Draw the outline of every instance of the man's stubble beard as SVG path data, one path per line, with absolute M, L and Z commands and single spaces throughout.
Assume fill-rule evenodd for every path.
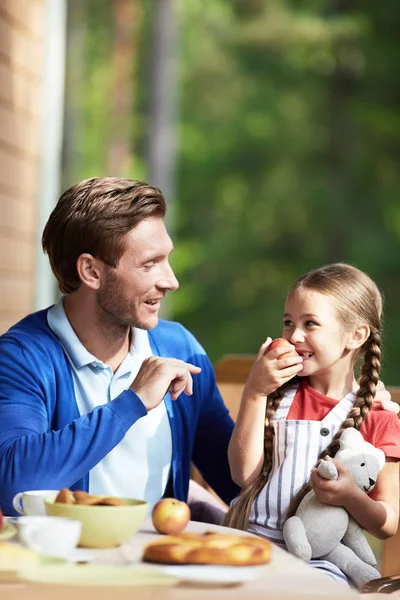
M 126 331 L 126 327 L 134 327 L 139 329 L 148 330 L 153 328 L 147 324 L 140 321 L 137 315 L 137 311 L 132 309 L 132 305 L 126 297 L 123 291 L 123 287 L 118 277 L 116 276 L 111 267 L 105 269 L 105 280 L 102 289 L 98 290 L 96 297 L 99 321 L 109 330 L 120 331 Z

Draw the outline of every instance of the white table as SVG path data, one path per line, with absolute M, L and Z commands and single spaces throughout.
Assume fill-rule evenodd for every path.
M 157 587 L 135 587 L 109 586 L 95 587 L 29 583 L 20 584 L 9 587 L 9 596 L 7 586 L 0 586 L 1 597 L 16 600 L 85 600 L 93 598 L 97 600 L 149 600 L 199 600 L 205 598 L 209 600 L 245 600 L 288 599 L 307 600 L 311 598 L 333 599 L 344 598 L 354 599 L 361 598 L 357 593 L 341 584 L 334 582 L 324 575 L 274 545 L 271 563 L 263 569 L 263 575 L 257 579 L 232 586 L 216 584 L 199 585 L 182 582 L 177 585 Z M 138 533 L 134 535 L 128 542 L 115 549 L 95 550 L 93 562 L 104 564 L 140 564 L 143 546 L 158 536 L 153 527 L 150 519 L 147 519 Z M 233 532 L 246 535 L 245 531 L 229 530 L 220 526 L 194 522 L 190 522 L 185 531 L 202 533 L 206 531 Z M 373 600 L 373 596 L 369 595 L 364 597 Z

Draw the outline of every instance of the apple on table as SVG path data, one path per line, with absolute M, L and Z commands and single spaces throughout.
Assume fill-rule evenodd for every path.
M 164 498 L 157 502 L 152 511 L 152 521 L 155 528 L 159 533 L 170 535 L 177 535 L 183 532 L 190 520 L 191 513 L 189 507 L 185 502 L 172 498 Z

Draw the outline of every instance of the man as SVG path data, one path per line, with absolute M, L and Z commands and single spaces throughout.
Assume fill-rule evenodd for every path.
M 159 189 L 140 182 L 109 177 L 87 179 L 65 191 L 49 218 L 41 240 L 63 295 L 55 306 L 27 316 L 0 338 L 0 505 L 6 514 L 14 514 L 12 499 L 17 492 L 32 489 L 81 489 L 100 494 L 144 498 L 152 505 L 166 494 L 187 500 L 191 460 L 208 482 L 227 503 L 239 492 L 230 477 L 227 454 L 233 423 L 217 389 L 212 365 L 196 339 L 178 323 L 158 320 L 160 302 L 167 292 L 178 289 L 178 283 L 168 261 L 173 246 L 164 225 L 165 201 Z

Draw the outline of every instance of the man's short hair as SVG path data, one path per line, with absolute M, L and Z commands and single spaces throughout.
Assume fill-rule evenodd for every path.
M 88 253 L 115 267 L 125 250 L 125 235 L 145 219 L 152 217 L 164 218 L 166 210 L 165 198 L 159 189 L 142 182 L 121 178 L 106 177 L 87 179 L 71 187 L 63 193 L 51 214 L 43 232 L 42 241 L 43 250 L 48 254 L 52 270 L 63 293 L 73 292 L 79 288 L 81 282 L 76 267 L 76 262 L 81 253 Z

